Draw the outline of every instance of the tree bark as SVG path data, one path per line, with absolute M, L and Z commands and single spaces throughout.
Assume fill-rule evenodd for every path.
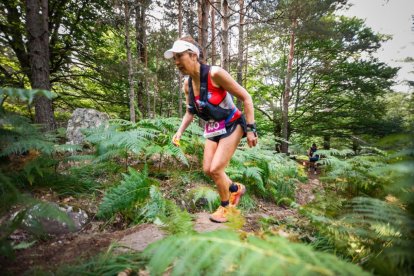
M 242 87 L 243 85 L 243 67 L 244 61 L 243 57 L 244 41 L 244 0 L 239 0 L 239 24 L 238 26 L 239 30 L 238 51 L 237 73 L 237 81 Z M 242 101 L 241 100 L 237 98 L 237 104 L 236 104 L 239 109 L 241 109 L 242 105 Z
M 182 87 L 183 77 L 180 71 L 179 74 L 179 88 L 178 107 L 178 114 L 180 118 L 183 117 L 183 103 L 182 105 L 183 99 L 183 94 Z M 179 37 L 182 37 L 182 25 L 183 20 L 182 9 L 182 0 L 178 0 L 178 29 Z
M 216 4 L 212 3 L 210 4 L 212 5 L 210 17 L 211 17 L 211 65 L 213 65 L 214 66 L 216 62 L 216 55 L 215 34 L 215 14 L 216 14 L 214 5 Z
M 288 144 L 287 142 L 289 138 L 289 104 L 291 89 L 292 67 L 294 55 L 295 37 L 295 29 L 297 24 L 297 20 L 293 18 L 292 22 L 290 39 L 289 54 L 287 67 L 287 71 L 285 81 L 285 89 L 283 94 L 282 103 L 282 138 L 286 141 L 282 141 L 281 150 L 284 153 L 288 154 Z
M 135 21 L 137 53 L 139 63 L 139 71 L 137 83 L 137 101 L 139 110 L 142 114 L 143 118 L 146 118 L 150 111 L 148 105 L 145 108 L 145 96 L 149 97 L 145 92 L 147 86 L 146 81 L 147 56 L 147 52 L 146 29 L 146 11 L 148 4 L 148 0 L 135 0 L 135 10 L 136 16 Z
M 194 15 L 193 8 L 196 1 L 200 1 L 198 0 L 187 0 L 187 7 L 189 8 L 184 10 L 184 11 L 188 29 L 188 34 L 194 38 L 195 38 L 194 23 Z
M 198 25 L 199 23 L 198 30 L 198 42 L 202 49 L 204 58 L 203 57 L 203 61 L 204 63 L 207 59 L 207 51 L 206 51 L 208 39 L 208 27 L 209 5 L 207 1 L 208 0 L 198 0 Z
M 324 135 L 323 138 L 324 142 L 323 140 L 323 149 L 325 150 L 329 150 L 330 148 L 330 144 L 331 136 L 329 135 Z
M 135 102 L 134 79 L 134 72 L 132 58 L 130 42 L 129 23 L 130 25 L 130 9 L 127 1 L 124 2 L 125 24 L 125 43 L 127 54 L 128 77 L 129 87 L 129 101 L 130 117 L 130 121 L 134 123 L 136 122 L 135 106 Z
M 228 35 L 228 22 L 229 18 L 228 13 L 228 1 L 226 0 L 221 0 L 221 12 L 222 16 L 221 21 L 222 43 L 221 60 L 221 65 L 225 70 L 229 72 L 229 56 Z
M 26 16 L 26 27 L 28 35 L 28 46 L 30 70 L 29 78 L 31 83 L 32 89 L 38 89 L 51 90 L 50 80 L 49 51 L 48 13 L 48 0 L 26 0 L 27 11 Z M 35 122 L 42 125 L 45 130 L 56 130 L 56 123 L 54 115 L 52 100 L 49 99 L 43 96 L 36 96 L 34 100 L 35 110 Z

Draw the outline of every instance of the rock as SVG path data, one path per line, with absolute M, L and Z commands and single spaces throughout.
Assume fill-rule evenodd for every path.
M 40 235 L 48 234 L 55 235 L 64 234 L 81 230 L 88 220 L 88 216 L 86 212 L 68 205 L 60 206 L 54 203 L 38 203 L 28 210 L 22 222 L 22 227 L 32 233 Z M 62 218 L 62 214 L 57 213 L 56 207 L 67 214 L 68 218 Z
M 203 212 L 201 213 L 197 213 L 196 216 L 197 216 L 195 225 L 194 226 L 194 230 L 200 233 L 205 232 L 209 232 L 221 229 L 228 229 L 227 225 L 223 223 L 218 223 L 212 222 L 209 218 L 210 214 Z
M 109 116 L 105 113 L 103 113 L 93 109 L 77 108 L 73 113 L 71 119 L 69 119 L 66 133 L 67 139 L 67 144 L 82 144 L 84 141 L 84 136 L 81 132 L 81 129 L 95 128 L 101 125 L 108 125 Z
M 137 227 L 133 233 L 125 236 L 117 243 L 125 247 L 120 249 L 120 252 L 129 250 L 142 251 L 150 244 L 165 237 L 165 233 L 157 226 L 153 224 L 142 224 Z

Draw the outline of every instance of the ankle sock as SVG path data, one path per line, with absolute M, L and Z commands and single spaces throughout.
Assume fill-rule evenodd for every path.
M 229 191 L 233 193 L 238 191 L 238 185 L 237 185 L 233 183 L 232 183 L 229 188 Z
M 226 201 L 221 201 L 221 206 L 223 207 L 227 207 L 229 205 L 229 201 L 228 200 Z

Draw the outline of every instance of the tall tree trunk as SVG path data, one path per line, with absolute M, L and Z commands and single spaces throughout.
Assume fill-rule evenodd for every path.
M 289 138 L 289 104 L 291 88 L 292 68 L 293 60 L 294 56 L 295 36 L 295 30 L 297 22 L 296 19 L 293 19 L 292 22 L 290 40 L 289 54 L 287 67 L 287 71 L 285 81 L 285 90 L 283 94 L 282 103 L 282 138 L 286 141 L 282 141 L 281 150 L 284 153 L 288 153 L 288 144 L 287 142 Z
M 196 5 L 194 5 L 195 1 L 200 1 L 198 0 L 187 0 L 188 4 L 187 7 L 190 7 L 184 11 L 188 29 L 188 34 L 194 38 L 195 37 L 194 24 L 194 13 L 192 8 Z
M 247 79 L 248 61 L 248 52 L 249 48 L 248 45 L 249 29 L 249 25 L 247 25 L 246 33 L 245 37 L 245 41 L 247 45 L 244 45 L 245 49 L 244 54 L 245 54 L 244 59 L 244 76 L 247 76 L 244 79 L 244 87 L 247 87 Z M 247 10 L 246 11 L 247 13 Z
M 147 62 L 146 31 L 146 11 L 148 3 L 148 0 L 135 0 L 135 10 L 136 16 L 135 21 L 137 53 L 139 63 L 139 71 L 137 85 L 137 101 L 139 110 L 142 114 L 143 118 L 146 118 L 149 113 L 148 106 L 146 108 L 145 105 L 146 75 Z
M 229 56 L 228 35 L 228 22 L 229 18 L 228 13 L 228 1 L 226 0 L 221 0 L 221 12 L 222 16 L 221 21 L 222 43 L 221 60 L 221 66 L 227 71 L 229 71 Z
M 210 7 L 210 6 L 207 0 L 199 0 L 198 4 L 199 6 L 199 12 L 198 17 L 199 15 L 198 21 L 200 25 L 199 26 L 199 32 L 198 41 L 204 54 L 204 58 L 203 61 L 205 62 L 208 58 L 207 54 L 208 54 L 207 50 L 208 34 L 208 18 Z
M 237 81 L 242 87 L 243 85 L 243 65 L 244 61 L 243 59 L 244 39 L 244 0 L 239 0 L 239 24 L 238 26 L 239 30 L 238 51 L 237 73 Z M 241 100 L 237 98 L 237 106 L 240 110 L 242 106 L 242 102 Z
M 134 79 L 134 73 L 132 57 L 131 51 L 130 40 L 129 26 L 130 22 L 130 10 L 129 6 L 128 1 L 124 1 L 125 26 L 125 43 L 127 54 L 128 77 L 129 87 L 129 99 L 130 117 L 130 121 L 134 123 L 136 122 L 135 106 L 135 102 Z
M 183 85 L 182 86 L 183 78 L 181 72 L 179 72 L 179 88 L 178 107 L 178 114 L 180 118 L 183 117 L 183 103 L 182 105 L 183 99 L 183 93 L 182 89 Z M 179 37 L 182 37 L 182 23 L 183 19 L 182 10 L 182 0 L 178 0 L 178 29 Z
M 211 45 L 211 65 L 213 65 L 214 66 L 216 62 L 216 53 L 215 30 L 215 14 L 216 16 L 215 8 L 215 4 L 214 2 L 210 4 L 212 5 L 211 9 L 211 15 L 210 13 L 211 21 L 211 38 L 212 36 Z
M 28 46 L 30 70 L 30 80 L 32 89 L 38 89 L 51 90 L 50 80 L 49 76 L 50 72 L 49 63 L 49 43 L 48 20 L 48 0 L 26 0 L 27 11 L 26 16 L 26 27 L 28 35 Z M 53 108 L 52 101 L 43 96 L 36 96 L 34 100 L 35 110 L 35 122 L 42 125 L 45 130 L 56 130 L 56 123 Z
M 331 136 L 329 135 L 324 135 L 323 138 L 324 142 L 323 140 L 323 149 L 325 150 L 329 150 L 330 148 L 330 144 Z

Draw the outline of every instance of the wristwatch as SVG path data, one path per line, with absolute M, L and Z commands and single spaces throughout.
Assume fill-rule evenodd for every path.
M 256 132 L 257 133 L 256 123 L 252 123 L 254 124 L 246 124 L 247 133 L 248 132 L 253 132 L 255 136 L 257 136 Z

